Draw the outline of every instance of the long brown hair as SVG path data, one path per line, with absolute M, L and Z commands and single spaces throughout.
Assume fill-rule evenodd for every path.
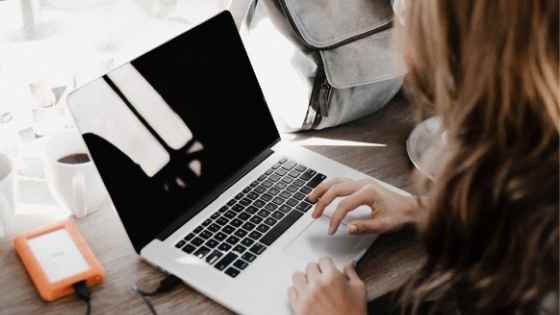
M 418 228 L 428 256 L 422 267 L 405 288 L 402 299 L 407 313 L 416 314 L 418 305 L 427 300 L 436 299 L 436 308 L 444 301 L 455 300 L 464 314 L 534 314 L 545 295 L 558 292 L 559 221 L 559 141 L 560 119 L 559 96 L 559 13 L 558 0 L 409 0 L 404 25 L 399 32 L 409 70 L 407 84 L 412 100 L 420 105 L 422 112 L 441 117 L 449 138 L 448 159 L 440 175 L 429 187 L 427 201 L 423 205 L 426 215 Z

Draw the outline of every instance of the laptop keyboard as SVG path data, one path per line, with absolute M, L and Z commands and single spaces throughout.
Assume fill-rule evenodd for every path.
M 175 245 L 176 248 L 200 258 L 232 278 L 236 277 L 252 263 L 305 213 L 313 206 L 306 198 L 308 193 L 327 177 L 312 169 L 288 159 L 283 158 L 264 173 L 255 181 L 248 186 Z

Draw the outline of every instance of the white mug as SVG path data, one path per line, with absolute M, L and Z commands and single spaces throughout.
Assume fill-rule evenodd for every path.
M 15 215 L 14 190 L 14 169 L 12 161 L 4 154 L 0 154 L 0 225 L 2 228 L 4 237 L 9 237 L 12 233 L 12 225 Z
M 99 209 L 108 195 L 96 169 L 88 154 L 84 144 L 82 140 L 78 134 L 70 132 L 62 132 L 52 136 L 53 137 L 47 141 L 45 151 L 45 156 L 47 168 L 47 178 L 53 194 L 57 200 L 78 218 L 83 217 L 92 212 Z

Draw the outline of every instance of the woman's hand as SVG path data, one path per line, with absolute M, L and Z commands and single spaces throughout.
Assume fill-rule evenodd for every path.
M 334 234 L 342 221 L 347 214 L 358 207 L 364 205 L 369 206 L 372 210 L 372 217 L 368 219 L 351 221 L 348 225 L 348 232 L 352 234 L 369 233 L 383 233 L 393 231 L 401 227 L 406 224 L 415 222 L 417 215 L 418 205 L 415 197 L 401 193 L 389 190 L 377 182 L 369 179 L 359 180 L 358 181 L 342 178 L 336 178 L 324 182 L 319 185 L 309 194 L 308 199 L 315 203 L 315 208 L 312 214 L 313 218 L 319 218 L 323 213 L 326 207 L 338 197 L 346 197 L 339 204 L 330 221 L 329 234 Z
M 288 295 L 290 303 L 296 315 L 365 315 L 367 311 L 367 297 L 365 285 L 360 279 L 351 265 L 345 267 L 343 272 L 339 271 L 330 258 L 323 258 L 318 263 L 312 263 L 307 266 L 305 273 L 299 272 L 295 273 L 292 278 L 293 282 L 293 286 L 289 288 Z

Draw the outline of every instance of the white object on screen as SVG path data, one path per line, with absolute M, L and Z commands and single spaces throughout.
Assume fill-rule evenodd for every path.
M 29 240 L 28 244 L 33 255 L 37 260 L 50 283 L 54 283 L 84 272 L 88 271 L 90 267 L 84 258 L 68 232 L 62 229 L 57 231 L 41 235 Z

